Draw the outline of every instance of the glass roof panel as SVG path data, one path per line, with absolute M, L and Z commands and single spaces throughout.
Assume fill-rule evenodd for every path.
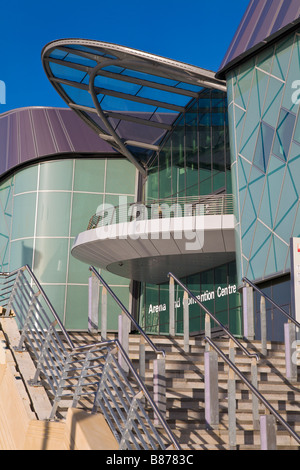
M 94 67 L 98 64 L 97 63 L 96 61 L 76 54 L 70 53 L 68 53 L 65 58 L 64 60 L 72 63 L 84 65 L 90 67 Z
M 52 62 L 51 61 L 50 66 L 51 70 L 54 76 L 57 78 L 65 79 L 74 82 L 81 83 L 84 78 L 87 74 L 86 73 L 79 70 L 68 67 L 66 67 L 63 65 Z
M 71 100 L 72 101 L 77 104 L 84 106 L 90 107 L 94 107 L 93 101 L 91 96 L 87 90 L 85 90 L 71 86 L 65 84 L 61 84 L 61 86 L 64 91 Z
M 138 96 L 160 101 L 166 103 L 173 103 L 179 106 L 186 106 L 191 100 L 191 98 L 186 96 L 169 92 L 148 87 L 144 87 L 138 92 Z
M 146 80 L 161 84 L 167 85 L 173 87 L 175 87 L 178 83 L 178 81 L 172 80 L 164 77 L 153 75 L 149 73 L 145 72 L 141 72 L 137 70 L 125 69 L 122 73 L 123 75 Z
M 107 89 L 108 90 L 112 90 L 131 94 L 136 95 L 139 90 L 140 90 L 141 86 L 133 83 L 128 82 L 124 82 L 124 81 L 97 75 L 94 81 L 94 86 Z

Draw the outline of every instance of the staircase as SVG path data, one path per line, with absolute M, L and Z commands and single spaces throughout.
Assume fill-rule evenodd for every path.
M 121 449 L 132 449 L 131 444 L 144 448 L 161 449 L 218 450 L 226 449 L 249 450 L 264 448 L 271 448 L 291 450 L 300 448 L 300 383 L 296 366 L 287 380 L 287 372 L 290 368 L 291 356 L 286 353 L 286 344 L 237 340 L 218 320 L 214 319 L 220 328 L 218 337 L 212 340 L 211 333 L 210 312 L 194 297 L 206 314 L 205 321 L 205 337 L 189 337 L 186 325 L 183 336 L 153 336 L 149 338 L 98 274 L 94 273 L 114 298 L 121 309 L 118 340 L 114 335 L 103 336 L 103 330 L 88 333 L 82 344 L 80 335 L 67 333 L 42 288 L 29 267 L 25 266 L 5 277 L 3 293 L 4 319 L 8 325 L 13 316 L 23 325 L 20 333 L 11 335 L 10 346 L 12 354 L 21 361 L 25 350 L 31 353 L 36 369 L 33 379 L 24 381 L 28 390 L 42 383 L 46 384 L 50 393 L 52 406 L 49 420 L 58 418 L 58 411 L 64 400 L 71 401 L 70 409 L 87 402 L 92 408 L 89 412 L 101 411 Z M 290 317 L 285 332 L 293 341 Z M 276 437 L 269 430 L 275 426 L 275 415 L 277 420 Z M 188 302 L 184 302 L 185 317 L 188 321 Z M 132 323 L 135 333 L 128 334 Z M 260 403 L 257 409 L 254 405 L 258 398 Z M 268 431 L 264 432 L 260 424 L 264 424 Z M 170 326 L 174 322 L 170 311 Z
M 219 389 L 220 421 L 217 429 L 208 430 L 205 423 L 204 390 L 204 341 L 196 338 L 190 340 L 190 353 L 184 352 L 184 340 L 180 338 L 159 337 L 151 337 L 155 344 L 166 351 L 167 407 L 166 418 L 172 430 L 183 449 L 204 450 L 216 450 L 229 449 L 228 436 L 228 392 L 227 387 L 228 373 L 228 366 L 219 359 Z M 300 434 L 300 380 L 292 383 L 285 379 L 285 356 L 284 345 L 279 343 L 267 343 L 268 353 L 266 358 L 261 359 L 258 363 L 258 389 L 261 393 L 297 433 Z M 260 449 L 260 429 L 253 429 L 252 406 L 252 394 L 242 382 L 237 378 L 237 391 L 236 395 L 237 405 L 236 413 L 237 423 L 237 450 L 251 450 Z M 279 423 L 277 435 L 277 450 L 290 450 L 299 449 L 299 445 Z M 250 380 L 250 367 L 248 358 L 237 352 L 235 364 Z M 130 357 L 138 368 L 138 348 L 139 338 L 135 335 L 130 335 Z M 146 365 L 146 384 L 151 391 L 153 374 L 152 367 L 153 361 L 149 360 Z M 220 339 L 215 341 L 223 351 L 228 353 L 228 339 Z M 260 343 L 252 342 L 252 347 L 260 350 Z M 265 412 L 263 405 L 259 406 L 260 415 Z M 150 350 L 146 357 L 151 358 Z M 244 341 L 245 347 L 250 346 Z

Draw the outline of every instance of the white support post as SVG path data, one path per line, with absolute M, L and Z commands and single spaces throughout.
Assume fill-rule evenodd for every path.
M 153 361 L 153 387 L 154 401 L 163 417 L 165 418 L 166 412 L 166 379 L 165 362 L 165 358 L 160 356 Z M 158 424 L 159 420 L 158 422 L 157 416 L 155 419 L 155 423 Z
M 260 426 L 261 446 L 261 450 L 276 450 L 277 446 L 276 441 L 276 421 L 274 416 L 270 414 L 266 414 L 260 417 Z
M 289 322 L 284 325 L 285 354 L 286 368 L 286 375 L 287 379 L 293 382 L 297 381 L 297 353 L 296 328 L 294 324 Z
M 260 313 L 261 333 L 261 349 L 262 355 L 267 356 L 267 330 L 266 309 L 266 304 L 265 297 L 261 295 L 260 302 Z
M 244 331 L 244 336 L 250 340 L 254 340 L 254 314 L 253 295 L 253 291 L 252 287 L 247 285 L 243 287 L 243 309 Z
M 231 367 L 229 367 L 228 376 L 228 418 L 229 438 L 229 442 L 230 450 L 236 450 L 237 441 L 236 440 L 236 383 L 235 374 Z M 235 364 L 235 348 L 234 343 L 231 338 L 229 341 L 229 358 L 232 363 Z
M 184 333 L 184 351 L 187 353 L 189 353 L 189 307 L 188 298 L 188 294 L 185 290 L 184 295 L 183 302 L 184 314 L 183 323 Z
M 169 286 L 169 335 L 172 337 L 176 336 L 175 335 L 175 293 L 174 280 L 170 275 Z
M 218 427 L 219 423 L 219 410 L 218 387 L 218 359 L 216 351 L 207 351 L 204 353 L 205 375 L 205 417 L 208 428 L 214 429 Z
M 107 290 L 105 286 L 102 287 L 101 304 L 101 339 L 103 340 L 107 340 Z
M 118 318 L 118 339 L 124 350 L 127 355 L 129 354 L 129 335 L 131 323 L 129 319 L 123 311 L 122 313 Z M 119 354 L 119 363 L 124 372 L 127 373 L 129 372 L 129 367 L 125 360 L 124 360 L 123 356 L 120 351 Z
M 98 279 L 93 275 L 89 277 L 88 300 L 88 329 L 90 333 L 98 333 L 98 323 L 99 301 L 99 296 L 100 288 Z

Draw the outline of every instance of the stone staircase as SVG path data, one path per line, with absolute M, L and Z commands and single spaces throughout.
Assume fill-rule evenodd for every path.
M 183 340 L 179 338 L 161 337 L 151 337 L 152 341 L 166 352 L 166 370 L 167 388 L 166 399 L 167 407 L 166 418 L 183 449 L 203 450 L 214 449 L 229 449 L 228 440 L 228 394 L 227 389 L 228 367 L 220 358 L 219 363 L 219 391 L 220 421 L 218 429 L 208 430 L 205 423 L 204 398 L 204 341 L 193 337 L 190 342 L 190 353 L 185 353 L 183 349 Z M 284 345 L 279 343 L 268 343 L 268 355 L 258 362 L 258 390 L 290 425 L 300 436 L 300 376 L 297 382 L 290 383 L 285 377 L 285 358 Z M 251 450 L 260 449 L 260 429 L 253 429 L 252 410 L 252 394 L 242 382 L 236 376 L 237 426 L 237 450 Z M 297 442 L 290 436 L 280 423 L 278 423 L 277 442 L 277 449 L 299 449 Z M 237 350 L 235 364 L 246 376 L 250 380 L 250 367 L 249 358 Z M 135 335 L 130 335 L 130 357 L 138 368 L 138 357 L 139 337 Z M 153 355 L 146 350 L 148 360 L 146 366 L 146 384 L 150 390 L 152 386 L 152 379 Z M 218 339 L 217 344 L 224 352 L 228 354 L 228 339 Z M 260 352 L 260 346 L 259 342 L 253 342 L 250 349 L 256 352 Z M 263 414 L 266 410 L 261 403 L 258 411 Z M 250 348 L 249 343 L 243 342 L 246 347 Z

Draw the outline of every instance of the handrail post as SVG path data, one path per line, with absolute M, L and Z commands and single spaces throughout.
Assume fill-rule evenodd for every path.
M 107 290 L 105 286 L 103 284 L 102 288 L 101 303 L 101 339 L 103 340 L 107 340 Z
M 189 351 L 189 309 L 188 294 L 185 290 L 184 293 L 183 303 L 184 313 L 183 321 L 184 337 L 184 350 L 187 354 Z
M 96 277 L 92 274 L 89 278 L 88 289 L 88 329 L 90 333 L 96 333 L 98 330 L 98 322 L 99 300 L 99 296 L 100 288 L 99 283 Z
M 236 385 L 235 374 L 233 370 L 229 366 L 228 377 L 228 416 L 229 422 L 228 426 L 229 430 L 229 445 L 231 450 L 236 450 Z M 235 364 L 235 349 L 233 341 L 230 338 L 229 343 L 229 358 L 232 363 Z
M 163 417 L 165 418 L 166 412 L 166 380 L 165 359 L 163 356 L 159 355 L 153 362 L 153 391 L 154 401 L 158 409 Z M 155 415 L 155 424 L 159 423 L 158 417 Z
M 257 396 L 253 393 L 252 394 L 252 409 L 253 425 L 253 429 L 255 430 L 259 429 L 259 401 Z M 257 389 L 258 383 L 257 362 L 255 359 L 252 359 L 251 368 L 251 382 L 253 386 L 256 390 Z
M 290 322 L 284 323 L 284 333 L 285 351 L 286 371 L 286 375 L 287 379 L 293 382 L 297 381 L 297 358 L 296 351 L 297 347 L 296 334 L 296 328 L 294 324 Z
M 266 309 L 266 304 L 264 296 L 261 296 L 260 301 L 260 313 L 261 333 L 261 347 L 262 355 L 267 356 L 267 330 Z
M 250 340 L 254 340 L 254 315 L 253 294 L 253 290 L 251 286 L 247 285 L 245 285 L 242 290 L 243 290 L 243 308 L 244 330 L 244 336 Z
M 205 317 L 205 336 L 209 338 L 211 338 L 211 324 L 210 317 L 206 312 Z M 210 348 L 208 343 L 206 342 L 205 346 L 205 350 L 208 351 L 209 351 Z
M 276 438 L 276 420 L 274 415 L 267 412 L 267 413 L 261 416 L 260 419 L 260 430 L 261 446 L 261 450 L 275 450 L 277 449 Z
M 129 335 L 131 323 L 130 321 L 124 312 L 122 312 L 122 313 L 118 318 L 118 339 L 120 343 L 127 355 L 128 355 L 129 351 Z M 122 354 L 120 350 L 119 352 L 119 363 L 124 372 L 127 373 L 129 372 L 129 367 Z
M 172 276 L 170 276 L 169 283 L 169 332 L 170 336 L 174 337 L 175 335 L 175 291 L 174 280 Z
M 143 382 L 145 382 L 145 371 L 146 367 L 145 366 L 146 362 L 145 357 L 145 340 L 143 336 L 141 335 L 140 334 L 139 349 L 139 374 Z
M 204 380 L 205 384 L 205 417 L 206 423 L 209 429 L 216 429 L 219 424 L 219 409 L 218 386 L 218 358 L 217 353 L 209 348 L 211 350 L 205 351 L 204 356 L 205 376 Z

